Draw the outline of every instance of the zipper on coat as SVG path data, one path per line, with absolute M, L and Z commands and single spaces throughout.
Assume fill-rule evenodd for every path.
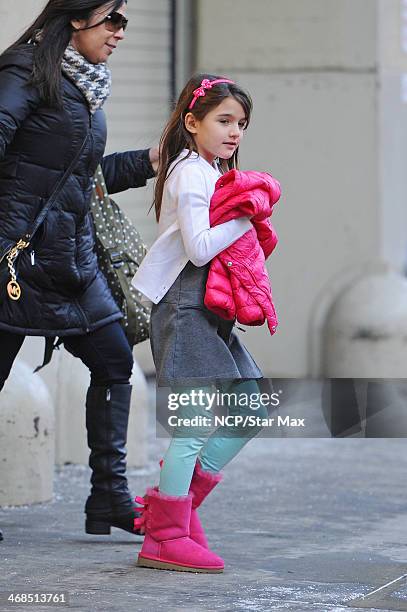
M 259 285 L 255 276 L 250 268 L 245 262 L 241 262 L 241 263 L 246 269 L 252 278 L 257 288 L 264 294 L 265 294 L 265 292 L 264 288 Z M 278 317 L 277 316 L 274 305 L 272 299 L 270 299 L 270 304 L 272 308 L 275 317 Z M 271 287 L 270 280 L 267 275 L 268 281 L 268 286 L 269 292 L 268 297 L 272 298 L 271 297 Z M 273 326 L 274 330 L 276 329 L 276 326 Z
M 74 301 L 83 324 L 83 328 L 87 334 L 90 330 L 90 327 L 89 322 L 83 310 L 79 304 L 80 303 L 76 300 Z M 92 141 L 93 140 L 92 135 L 92 115 L 89 111 L 89 127 L 90 141 Z M 78 265 L 77 267 L 78 271 L 80 279 L 81 279 L 81 276 Z M 77 250 L 76 250 L 75 256 L 75 260 L 76 262 L 77 254 Z M 76 245 L 75 244 L 75 249 L 76 249 Z M 75 239 L 76 241 L 76 236 Z
M 89 323 L 85 314 L 78 301 L 76 299 L 75 301 L 75 305 L 76 305 L 80 316 L 82 320 L 84 330 L 87 334 L 90 330 Z
M 35 253 L 33 249 L 30 253 L 31 263 L 32 266 L 36 265 L 35 264 Z

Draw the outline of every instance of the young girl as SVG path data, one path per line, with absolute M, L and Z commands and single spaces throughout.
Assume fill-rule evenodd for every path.
M 144 528 L 147 535 L 137 561 L 139 566 L 195 572 L 223 572 L 224 561 L 209 549 L 196 509 L 221 479 L 221 470 L 261 428 L 257 426 L 241 428 L 223 426 L 214 431 L 208 420 L 211 393 L 215 387 L 239 395 L 260 394 L 256 379 L 262 378 L 262 373 L 249 353 L 233 330 L 235 321 L 224 320 L 205 307 L 204 300 L 207 277 L 211 260 L 253 228 L 249 217 L 240 217 L 210 228 L 209 215 L 210 201 L 215 189 L 215 183 L 224 172 L 237 167 L 239 145 L 250 120 L 252 105 L 249 95 L 231 80 L 213 75 L 202 74 L 193 77 L 187 84 L 165 129 L 161 141 L 161 156 L 155 191 L 155 209 L 160 233 L 136 274 L 133 284 L 153 303 L 151 318 L 151 346 L 157 373 L 157 385 L 170 387 L 174 397 L 187 392 L 189 401 L 176 411 L 177 418 L 202 417 L 197 427 L 178 426 L 163 461 L 159 486 L 148 490 L 144 498 L 136 498 L 143 506 L 143 517 L 135 521 L 136 526 Z M 253 409 L 241 408 L 236 401 L 229 406 L 229 416 L 253 414 Z M 258 417 L 268 416 L 265 407 L 255 411 Z

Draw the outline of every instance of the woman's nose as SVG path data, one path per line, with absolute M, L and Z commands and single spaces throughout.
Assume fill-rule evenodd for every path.
M 125 33 L 123 28 L 121 28 L 121 29 L 116 32 L 115 31 L 114 37 L 117 41 L 122 40 L 125 38 Z

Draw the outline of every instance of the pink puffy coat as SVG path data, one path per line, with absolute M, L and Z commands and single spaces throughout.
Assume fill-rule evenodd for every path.
M 271 334 L 275 333 L 278 322 L 272 299 L 271 285 L 265 265 L 265 260 L 275 248 L 278 238 L 269 219 L 274 205 L 279 200 L 281 191 L 279 182 L 268 173 L 231 170 L 218 179 L 210 205 L 210 225 L 214 226 L 245 215 L 251 217 L 253 228 L 214 258 L 211 262 L 206 286 L 205 303 L 206 307 L 228 321 L 235 319 L 244 325 L 262 325 L 266 319 Z

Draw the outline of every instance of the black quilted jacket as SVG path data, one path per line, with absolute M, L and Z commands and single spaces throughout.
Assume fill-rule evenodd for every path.
M 15 242 L 26 234 L 39 212 L 50 196 L 56 184 L 80 148 L 86 133 L 91 132 L 88 142 L 74 170 L 57 199 L 56 205 L 48 214 L 44 223 L 27 250 L 23 251 L 16 261 L 17 279 L 22 291 L 21 298 L 15 302 L 8 297 L 6 287 L 9 277 L 5 259 L 0 264 L 0 329 L 21 334 L 51 336 L 81 334 L 121 318 L 121 314 L 110 293 L 104 277 L 98 268 L 94 245 L 94 233 L 89 211 L 92 178 L 97 166 L 101 162 L 109 194 L 143 185 L 154 173 L 148 158 L 148 150 L 117 153 L 103 158 L 106 139 L 105 115 L 101 109 L 91 116 L 85 98 L 72 82 L 63 77 L 63 110 L 50 109 L 42 104 L 36 89 L 27 85 L 32 68 L 34 46 L 22 45 L 17 50 L 9 51 L 0 56 L 0 255 L 11 242 Z

